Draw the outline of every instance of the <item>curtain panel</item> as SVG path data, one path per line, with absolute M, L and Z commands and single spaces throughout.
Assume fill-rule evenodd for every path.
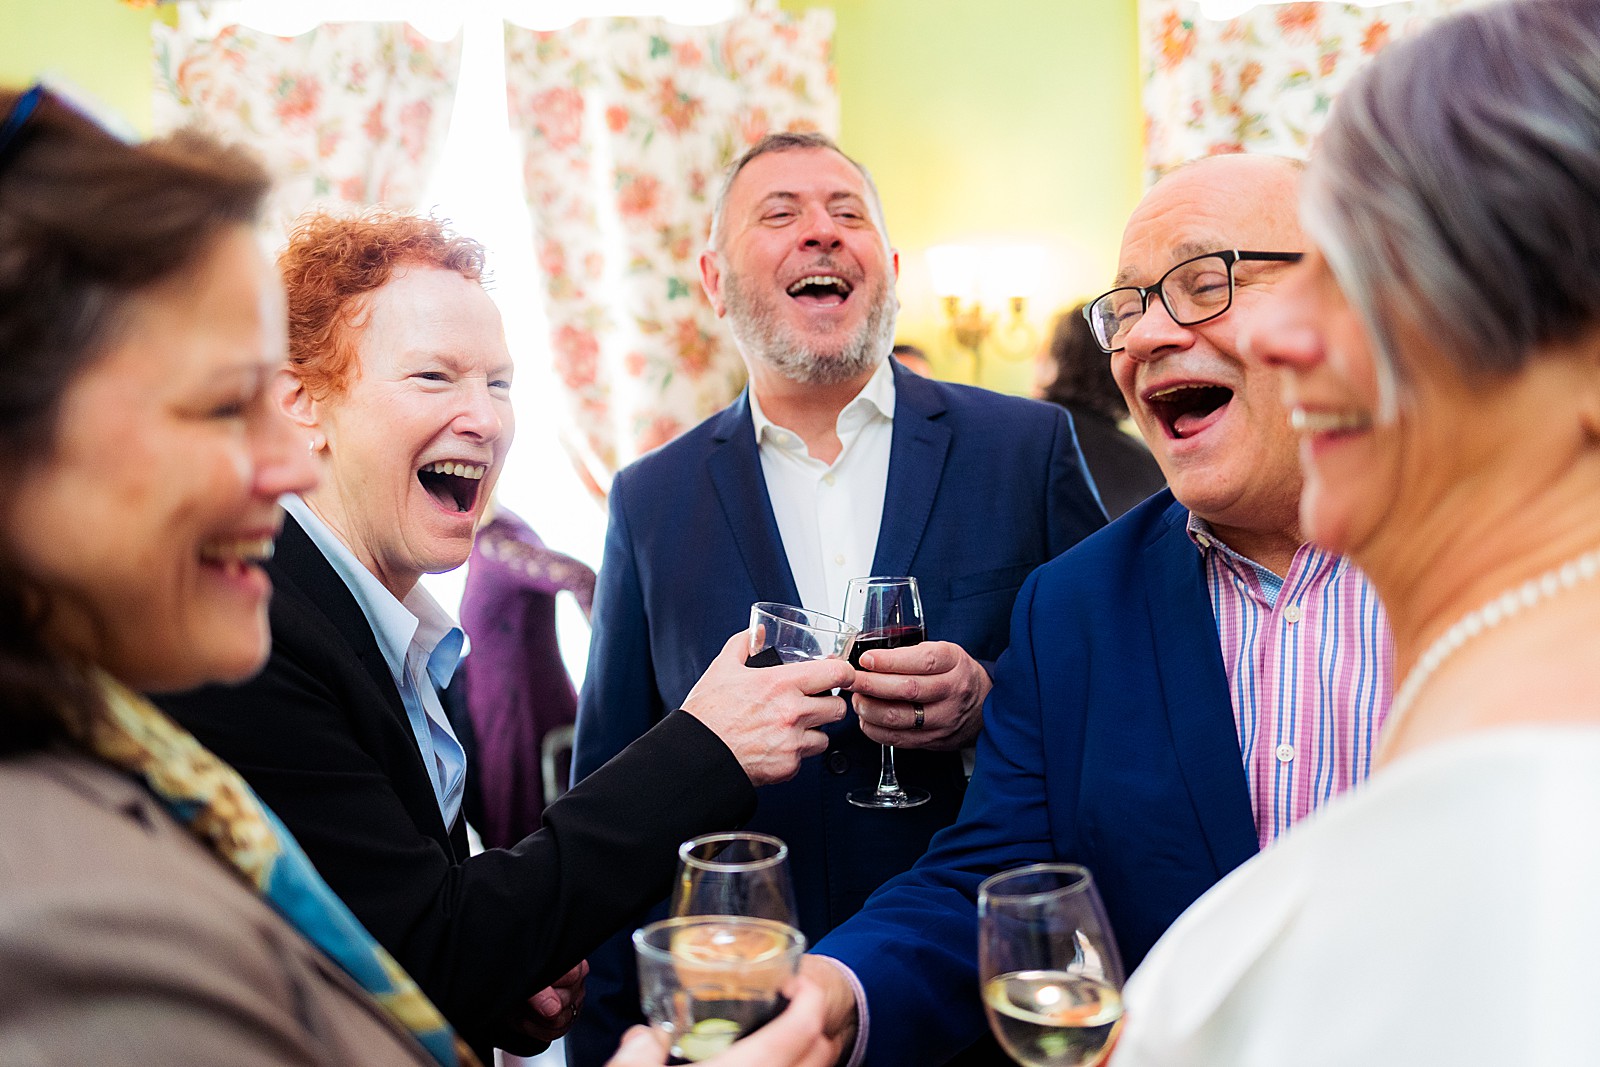
M 1368 8 L 1340 3 L 1307 2 L 1258 6 L 1229 21 L 1203 16 L 1198 0 L 1140 0 L 1140 34 L 1146 138 L 1146 178 L 1147 184 L 1178 163 L 1203 155 L 1250 150 L 1305 158 L 1339 90 L 1384 46 L 1475 0 L 1409 0 Z
M 436 43 L 402 23 L 328 23 L 295 38 L 281 38 L 233 25 L 211 38 L 199 38 L 160 24 L 153 27 L 156 76 L 154 123 L 159 132 L 196 122 L 226 139 L 249 144 L 262 154 L 278 181 L 268 207 L 267 223 L 281 228 L 308 208 L 351 209 L 379 203 L 401 210 L 416 209 L 446 139 L 459 68 L 461 39 Z
M 815 8 L 799 17 L 762 9 L 710 26 L 682 26 L 655 19 L 589 19 L 549 33 L 507 26 L 507 93 L 513 135 L 520 143 L 555 372 L 567 393 L 573 428 L 567 442 L 594 484 L 603 489 L 618 466 L 667 441 L 729 402 L 746 380 L 742 359 L 701 291 L 698 265 L 722 168 L 771 130 L 837 131 L 839 106 L 831 57 L 833 15 Z

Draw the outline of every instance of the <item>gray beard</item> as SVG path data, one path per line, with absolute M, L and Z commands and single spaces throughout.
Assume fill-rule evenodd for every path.
M 724 275 L 724 295 L 727 319 L 737 344 L 747 357 L 770 366 L 788 380 L 806 384 L 829 385 L 844 383 L 874 370 L 892 349 L 899 300 L 885 278 L 881 277 L 871 293 L 853 293 L 853 298 L 870 298 L 870 312 L 853 335 L 814 343 L 811 348 L 786 331 L 771 300 L 746 290 L 737 274 L 727 270 Z

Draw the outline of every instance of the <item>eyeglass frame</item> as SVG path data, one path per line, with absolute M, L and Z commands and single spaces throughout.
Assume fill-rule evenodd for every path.
M 18 96 L 0 124 L 0 166 L 4 163 L 14 144 L 39 105 L 45 94 L 46 88 L 42 82 L 35 82 L 32 86 Z
M 1300 252 L 1247 251 L 1225 249 L 1198 254 L 1177 263 L 1149 287 L 1119 286 L 1107 291 L 1083 305 L 1082 313 L 1099 348 L 1109 354 L 1121 351 L 1126 347 L 1110 348 L 1100 339 L 1093 315 L 1094 308 L 1102 301 L 1118 292 L 1127 291 L 1137 292 L 1141 300 L 1140 319 L 1148 310 L 1149 296 L 1154 294 L 1159 297 L 1163 307 L 1175 323 L 1181 326 L 1199 325 L 1219 317 L 1231 309 L 1235 289 L 1234 268 L 1238 262 L 1273 262 L 1290 263 L 1299 262 L 1305 254 Z M 1184 321 L 1174 311 L 1163 288 L 1168 278 L 1185 266 L 1206 258 L 1220 258 L 1225 262 L 1228 281 L 1228 296 L 1221 308 L 1202 317 Z

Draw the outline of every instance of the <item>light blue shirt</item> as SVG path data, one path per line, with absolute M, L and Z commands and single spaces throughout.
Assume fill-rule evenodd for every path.
M 449 683 L 465 651 L 465 634 L 419 583 L 403 601 L 398 600 L 357 558 L 330 528 L 318 518 L 299 496 L 285 495 L 280 502 L 322 552 L 352 594 L 368 622 L 395 682 L 447 828 L 453 824 L 460 810 L 466 771 L 464 751 L 444 712 L 438 693 Z

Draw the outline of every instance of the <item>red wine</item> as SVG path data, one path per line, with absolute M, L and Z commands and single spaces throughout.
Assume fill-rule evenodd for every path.
M 891 649 L 919 644 L 926 639 L 925 626 L 894 626 L 876 630 L 864 631 L 855 638 L 849 659 L 851 666 L 859 669 L 861 656 L 867 652 L 879 649 Z

